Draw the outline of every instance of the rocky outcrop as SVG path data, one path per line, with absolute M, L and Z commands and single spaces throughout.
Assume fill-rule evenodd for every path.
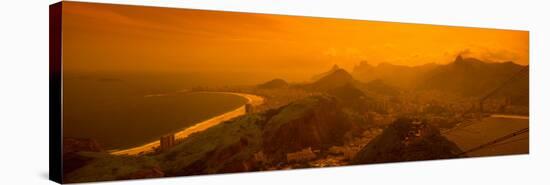
M 103 151 L 102 147 L 100 146 L 98 142 L 92 139 L 76 138 L 65 137 L 63 140 L 63 153 L 69 153 L 86 151 L 89 152 L 99 152 Z
M 372 141 L 359 151 L 352 161 L 355 164 L 363 164 L 408 161 L 428 160 L 454 158 L 458 154 L 462 152 L 455 143 L 451 142 L 442 136 L 437 128 L 423 121 L 404 118 L 402 118 L 397 120 L 385 129 L 382 134 L 378 136 Z
M 355 128 L 352 123 L 343 112 L 336 98 L 325 96 L 315 96 L 294 102 L 280 109 L 266 124 L 263 130 L 263 146 L 264 152 L 276 160 L 283 158 L 286 153 L 295 152 L 303 149 L 309 147 L 316 149 L 325 149 L 331 146 L 340 145 L 344 142 L 344 136 Z
M 79 168 L 84 166 L 90 162 L 94 158 L 87 157 L 78 154 L 81 152 L 102 152 L 103 150 L 99 144 L 95 140 L 91 139 L 71 138 L 67 137 L 63 139 L 63 173 L 66 174 L 71 172 Z

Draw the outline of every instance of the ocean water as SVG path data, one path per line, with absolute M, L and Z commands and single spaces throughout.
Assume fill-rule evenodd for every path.
M 157 84 L 154 79 L 142 80 L 138 79 L 83 77 L 64 77 L 63 92 L 63 137 L 92 138 L 99 142 L 104 149 L 122 149 L 147 143 L 156 140 L 163 135 L 181 130 L 199 122 L 237 108 L 245 104 L 247 100 L 239 96 L 228 94 L 178 92 L 185 86 L 185 80 L 169 82 L 165 79 L 159 79 Z

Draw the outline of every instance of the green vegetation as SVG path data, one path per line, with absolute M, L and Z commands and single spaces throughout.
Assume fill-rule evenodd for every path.
M 157 162 L 154 158 L 147 156 L 140 156 L 136 157 L 130 156 L 116 156 L 105 153 L 93 152 L 80 152 L 79 155 L 80 155 L 94 159 L 89 164 L 75 171 L 65 175 L 64 182 L 68 183 L 73 182 L 89 182 L 101 180 L 102 181 L 123 179 L 127 179 L 132 174 L 144 169 L 152 169 L 158 167 Z

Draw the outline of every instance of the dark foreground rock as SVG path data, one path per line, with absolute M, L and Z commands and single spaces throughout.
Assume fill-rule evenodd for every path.
M 80 155 L 78 154 L 81 152 L 102 152 L 103 150 L 99 144 L 95 140 L 91 139 L 71 138 L 67 137 L 63 139 L 63 173 L 66 174 L 86 165 L 92 160 L 92 158 Z
M 99 143 L 92 139 L 75 138 L 65 137 L 63 140 L 63 153 L 69 153 L 86 151 L 89 152 L 100 152 L 104 150 L 102 148 L 99 144 Z
M 345 135 L 349 132 L 353 131 L 356 127 L 342 110 L 341 106 L 335 98 L 327 96 L 314 96 L 298 101 L 294 102 L 282 108 L 275 116 L 271 117 L 265 126 L 263 132 L 263 148 L 265 153 L 276 159 L 284 157 L 286 153 L 295 152 L 310 147 L 317 149 L 327 149 L 332 146 L 344 144 Z
M 160 167 L 152 167 L 154 168 L 141 169 L 132 173 L 128 174 L 118 178 L 118 180 L 138 179 L 151 178 L 165 177 L 164 176 L 164 174 Z
M 358 164 L 383 163 L 388 162 L 413 161 L 454 158 L 458 154 L 462 152 L 455 143 L 448 140 L 440 134 L 439 130 L 435 127 L 422 121 L 410 119 L 402 118 L 397 120 L 384 130 L 382 134 L 378 136 L 371 142 L 359 151 L 351 163 Z

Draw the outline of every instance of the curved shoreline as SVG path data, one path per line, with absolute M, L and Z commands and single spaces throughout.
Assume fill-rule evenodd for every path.
M 264 98 L 256 95 L 242 93 L 228 92 L 200 92 L 203 93 L 207 93 L 230 94 L 240 96 L 248 100 L 245 104 L 237 108 L 217 116 L 211 118 L 201 122 L 194 124 L 194 125 L 177 132 L 174 135 L 176 140 L 180 140 L 185 138 L 194 133 L 200 132 L 226 121 L 230 120 L 236 117 L 246 114 L 246 110 L 245 108 L 246 104 L 250 104 L 255 107 L 264 103 Z M 151 152 L 152 151 L 160 146 L 160 142 L 161 141 L 157 140 L 152 142 L 139 146 L 121 150 L 112 151 L 110 154 L 117 155 L 137 155 L 143 153 Z

